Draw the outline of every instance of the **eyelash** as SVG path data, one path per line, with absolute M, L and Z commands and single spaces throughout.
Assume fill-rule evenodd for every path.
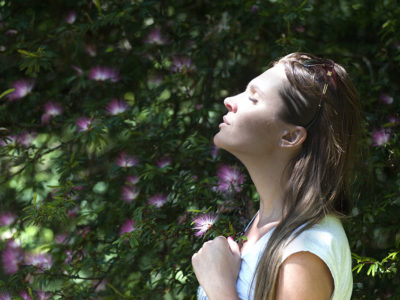
M 257 99 L 250 97 L 248 97 L 250 101 L 251 101 L 255 103 L 259 102 L 258 101 Z

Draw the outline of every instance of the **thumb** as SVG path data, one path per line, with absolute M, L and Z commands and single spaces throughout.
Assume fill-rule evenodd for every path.
M 239 256 L 240 256 L 240 251 L 238 243 L 235 242 L 232 237 L 229 236 L 227 239 L 229 246 L 233 254 L 235 254 Z

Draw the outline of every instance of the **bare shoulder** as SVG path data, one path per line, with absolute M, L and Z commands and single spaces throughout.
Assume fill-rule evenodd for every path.
M 276 299 L 279 300 L 285 299 L 298 300 L 320 300 L 324 299 L 329 300 L 332 294 L 334 287 L 333 279 L 330 271 L 326 264 L 317 256 L 309 252 L 297 252 L 288 257 L 281 265 L 279 272 L 276 290 Z

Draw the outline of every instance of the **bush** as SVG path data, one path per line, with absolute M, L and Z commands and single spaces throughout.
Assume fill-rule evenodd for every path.
M 364 129 L 360 155 L 361 160 L 354 189 L 354 209 L 351 218 L 345 223 L 354 257 L 354 299 L 385 299 L 400 295 L 398 275 L 400 240 L 399 222 L 400 204 L 399 87 L 397 81 L 399 75 L 400 47 L 398 34 L 400 10 L 395 1 L 351 1 L 329 2 L 281 0 L 257 1 L 121 1 L 113 0 L 41 1 L 1 0 L 0 5 L 0 69 L 0 155 L 0 250 L 2 254 L 0 273 L 0 298 L 43 299 L 194 299 L 197 285 L 190 258 L 203 242 L 218 235 L 238 235 L 257 207 L 257 194 L 243 168 L 232 156 L 213 147 L 212 138 L 225 111 L 222 101 L 226 96 L 241 91 L 250 80 L 268 67 L 268 63 L 290 52 L 303 51 L 331 58 L 346 67 L 359 90 L 363 105 Z

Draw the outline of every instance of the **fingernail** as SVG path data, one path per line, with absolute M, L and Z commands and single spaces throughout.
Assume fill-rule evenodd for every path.
M 233 241 L 233 238 L 230 236 L 227 238 Z

